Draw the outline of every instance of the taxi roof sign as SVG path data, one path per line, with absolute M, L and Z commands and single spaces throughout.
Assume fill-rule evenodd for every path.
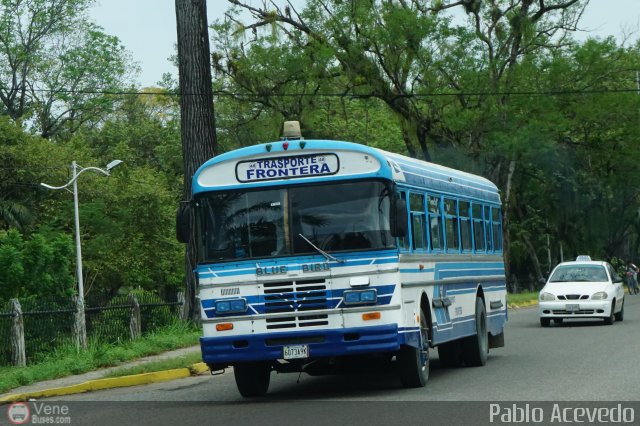
M 578 257 L 577 255 L 576 261 L 590 261 L 592 260 L 590 256 L 588 255 L 579 255 Z

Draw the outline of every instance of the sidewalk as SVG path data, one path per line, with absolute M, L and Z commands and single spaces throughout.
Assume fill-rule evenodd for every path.
M 116 366 L 71 376 L 39 382 L 13 389 L 6 393 L 0 395 L 0 405 L 6 403 L 44 397 L 73 394 L 95 390 L 144 384 L 177 379 L 208 372 L 208 367 L 202 363 L 195 364 L 190 367 L 164 371 L 111 378 L 104 378 L 108 373 L 115 370 L 132 367 L 151 362 L 181 357 L 193 353 L 198 353 L 201 347 L 197 345 L 143 358 Z

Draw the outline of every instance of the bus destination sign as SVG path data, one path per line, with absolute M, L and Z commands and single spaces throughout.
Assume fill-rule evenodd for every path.
M 337 173 L 339 169 L 339 160 L 336 154 L 326 153 L 318 154 L 259 159 L 239 162 L 236 166 L 236 176 L 239 182 L 250 182 L 281 179 L 301 178 L 332 175 Z

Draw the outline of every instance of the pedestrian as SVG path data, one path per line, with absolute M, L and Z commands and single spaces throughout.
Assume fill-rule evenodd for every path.
M 637 275 L 640 270 L 637 266 L 628 260 L 626 270 L 627 279 L 627 283 L 630 295 L 638 294 L 639 290 L 637 280 Z

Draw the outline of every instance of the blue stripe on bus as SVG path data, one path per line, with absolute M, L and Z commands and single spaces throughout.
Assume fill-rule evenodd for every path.
M 398 262 L 398 256 L 396 251 L 385 251 L 383 252 L 370 252 L 350 253 L 347 255 L 336 254 L 343 262 L 328 262 L 324 257 L 294 257 L 283 259 L 255 259 L 243 261 L 227 262 L 223 264 L 217 264 L 201 265 L 196 268 L 196 272 L 200 278 L 230 277 L 235 276 L 256 274 L 256 267 L 267 268 L 283 266 L 287 266 L 287 272 L 299 272 L 303 271 L 303 265 L 328 264 L 331 270 L 354 266 L 390 264 Z M 284 272 L 283 274 L 272 274 L 282 276 L 286 280 L 287 275 Z M 295 280 L 303 280 L 306 278 L 298 276 Z M 316 277 L 311 277 L 307 279 L 318 278 Z
M 265 307 L 265 298 L 274 297 L 282 297 L 282 299 L 267 301 L 277 303 L 290 303 L 294 305 L 299 305 L 299 302 L 304 302 L 305 308 L 309 308 L 313 306 L 314 301 L 317 300 L 317 309 L 336 309 L 342 302 L 344 291 L 349 289 L 336 289 L 334 290 L 311 290 L 311 295 L 309 291 L 286 292 L 274 293 L 263 295 L 240 296 L 205 299 L 201 301 L 202 306 L 205 313 L 208 318 L 212 318 L 216 317 L 215 308 L 215 302 L 223 300 L 232 300 L 243 298 L 247 301 L 249 316 L 252 309 L 258 314 L 268 313 Z M 396 286 L 395 284 L 367 287 L 367 289 L 377 289 L 377 304 L 371 306 L 389 305 L 396 287 Z M 297 311 L 286 312 L 294 315 L 303 311 Z

